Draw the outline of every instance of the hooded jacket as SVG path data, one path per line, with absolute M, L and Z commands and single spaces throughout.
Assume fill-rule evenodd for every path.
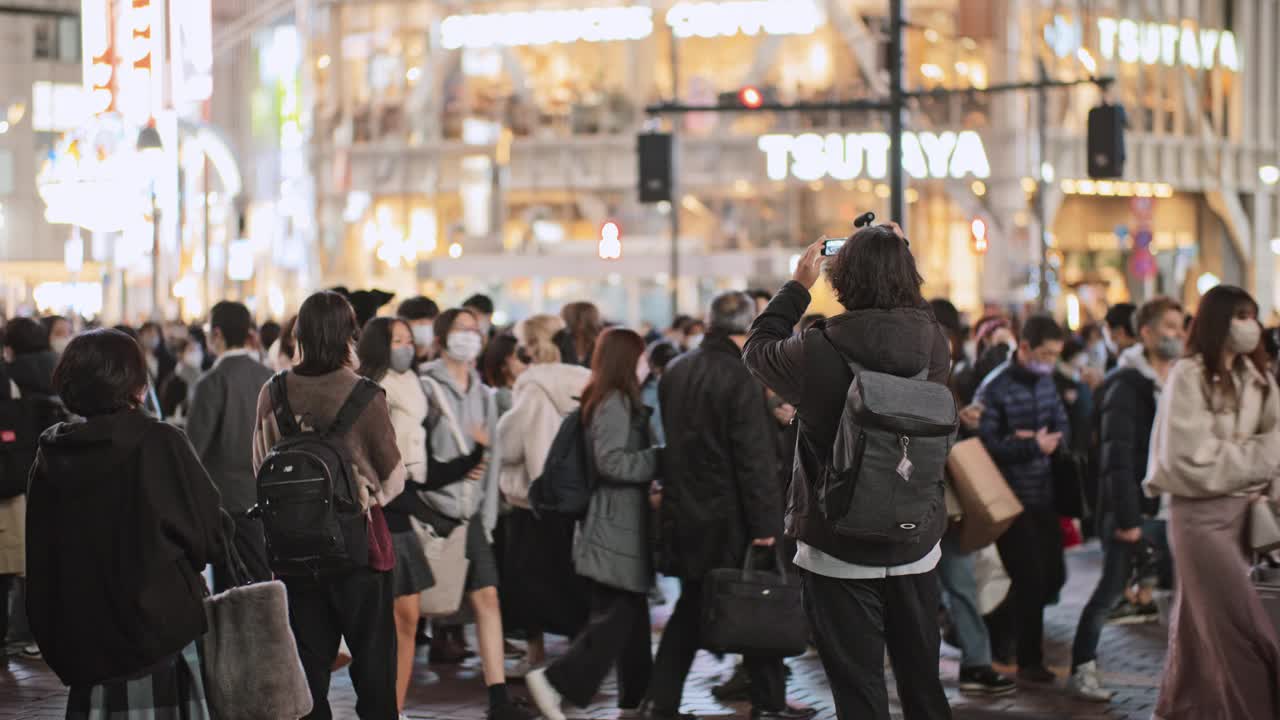
M 10 378 L 24 396 L 35 394 L 54 396 L 55 392 L 52 385 L 52 376 L 58 362 L 58 356 L 52 350 L 17 355 L 12 362 L 7 364 L 5 369 Z
M 795 281 L 786 283 L 755 322 L 744 350 L 746 365 L 763 383 L 796 408 L 800 424 L 796 464 L 789 492 L 786 525 L 788 535 L 845 563 L 877 567 L 891 567 L 914 563 L 930 555 L 945 530 L 946 514 L 942 511 L 916 542 L 901 544 L 872 544 L 836 534 L 822 516 L 809 478 L 818 476 L 821 466 L 830 459 L 852 376 L 848 361 L 856 362 L 865 369 L 910 378 L 927 369 L 927 381 L 947 385 L 950 372 L 949 342 L 927 307 L 847 311 L 800 336 L 792 333 L 812 299 L 807 289 Z M 836 351 L 814 356 L 806 353 L 805 339 L 809 333 L 824 333 Z M 940 484 L 938 503 L 942 505 Z
M 514 387 L 514 403 L 498 424 L 498 447 L 500 462 L 499 483 L 502 494 L 514 506 L 529 509 L 528 494 L 531 483 L 541 476 L 553 441 L 565 416 L 579 406 L 579 399 L 591 375 L 590 371 L 579 366 L 560 363 L 531 365 L 517 380 Z
M 467 388 L 460 387 L 449 373 L 444 360 L 436 360 L 422 367 L 422 375 L 437 385 L 459 425 L 457 434 L 450 425 L 449 415 L 433 392 L 428 395 L 428 442 L 431 456 L 441 461 L 448 461 L 469 455 L 477 448 L 469 430 L 478 425 L 487 428 L 491 443 L 498 442 L 497 413 L 492 390 L 484 385 L 479 375 L 473 368 L 470 372 Z M 440 488 L 421 493 L 423 500 L 435 511 L 454 521 L 468 521 L 479 513 L 487 531 L 491 534 L 497 522 L 499 500 L 497 463 L 489 462 L 483 479 L 478 482 L 468 481 L 453 483 Z M 459 448 L 459 439 L 466 445 Z
M 1144 498 L 1141 488 L 1142 481 L 1146 478 L 1151 435 L 1161 388 L 1160 379 L 1145 356 L 1145 348 L 1138 344 L 1121 355 L 1117 368 L 1110 373 L 1100 391 L 1100 474 L 1099 511 L 1104 514 L 1112 514 L 1117 529 L 1128 529 L 1139 527 L 1144 516 L 1154 517 L 1159 512 L 1159 498 Z
M 85 686 L 139 674 L 176 653 L 206 632 L 202 568 L 222 554 L 219 495 L 183 432 L 134 410 L 51 427 L 43 436 L 28 495 L 27 552 L 27 612 L 33 634 L 51 668 L 67 686 Z

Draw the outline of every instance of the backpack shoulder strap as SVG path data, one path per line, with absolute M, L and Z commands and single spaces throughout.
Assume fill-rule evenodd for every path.
M 421 377 L 424 388 L 428 389 L 429 395 L 435 404 L 439 406 L 438 410 L 447 423 L 462 456 L 468 454 L 468 446 L 459 422 L 450 403 L 446 397 L 440 384 L 432 378 L 425 375 Z
M 271 403 L 276 423 L 282 437 L 287 437 L 297 434 L 301 431 L 288 399 L 286 378 L 289 371 L 283 370 L 272 377 L 268 384 Z
M 326 435 L 333 437 L 339 437 L 346 434 L 352 429 L 367 406 L 382 390 L 381 386 L 366 378 L 361 377 L 357 381 L 344 403 L 339 410 L 333 421 L 326 431 Z

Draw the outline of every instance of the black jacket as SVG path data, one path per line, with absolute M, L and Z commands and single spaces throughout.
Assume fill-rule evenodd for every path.
M 1155 381 L 1135 367 L 1123 367 L 1109 373 L 1101 390 L 1100 431 L 1100 462 L 1099 515 L 1112 513 L 1118 530 L 1140 527 L 1144 515 L 1155 516 L 1159 509 L 1160 498 L 1147 498 L 1140 487 L 1146 475 L 1152 430 L 1157 406 L 1157 389 Z
M 796 470 L 790 487 L 786 520 L 788 535 L 845 562 L 873 566 L 892 566 L 913 562 L 926 556 L 942 536 L 947 520 L 942 512 L 916 543 L 899 545 L 865 543 L 835 534 L 820 513 L 807 477 L 815 477 L 831 455 L 852 375 L 847 363 L 852 360 L 866 369 L 910 378 L 927 368 L 929 381 L 947 385 L 950 371 L 949 342 L 927 308 L 851 311 L 830 320 L 807 333 L 825 333 L 835 351 L 811 357 L 806 351 L 805 337 L 792 332 L 811 301 L 809 292 L 797 282 L 788 282 L 756 320 L 745 348 L 745 363 L 760 380 L 796 407 L 800 423 Z
M 176 653 L 206 632 L 202 568 L 222 554 L 219 496 L 182 432 L 134 410 L 56 426 L 43 435 L 27 498 L 27 611 L 33 634 L 51 668 L 68 685 L 83 686 L 140 674 Z
M 664 372 L 658 388 L 666 439 L 661 526 L 662 560 L 666 574 L 699 581 L 712 569 L 741 566 L 751 540 L 782 535 L 782 493 L 776 477 L 775 422 L 768 409 L 764 388 L 752 377 L 743 362 L 738 346 L 724 335 L 711 335 L 696 349 L 674 360 Z
M 7 364 L 5 370 L 9 377 L 18 387 L 21 393 L 25 396 L 34 394 L 52 396 L 56 395 L 52 385 L 52 376 L 58 362 L 58 357 L 52 350 L 16 355 L 12 363 Z

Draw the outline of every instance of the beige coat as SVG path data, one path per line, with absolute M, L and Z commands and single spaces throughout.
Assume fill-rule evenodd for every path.
M 514 399 L 512 408 L 500 419 L 498 427 L 498 446 L 501 465 L 499 471 L 499 486 L 508 503 L 528 510 L 528 490 L 533 481 L 541 476 L 553 441 L 565 416 L 578 406 L 578 400 L 590 378 L 590 371 L 574 365 L 556 363 L 531 365 L 518 379 L 513 390 Z
M 412 371 L 401 373 L 389 370 L 380 383 L 386 391 L 386 397 L 392 424 L 395 430 L 397 445 L 409 478 L 418 483 L 426 482 L 427 466 L 426 446 L 427 432 L 424 423 L 427 419 L 428 407 L 426 392 L 419 377 Z
M 25 530 L 26 498 L 24 494 L 7 500 L 0 500 L 0 575 L 25 575 Z
M 1234 372 L 1234 383 L 1240 396 L 1239 403 L 1232 403 L 1219 388 L 1210 392 L 1204 378 L 1204 362 L 1198 357 L 1179 361 L 1172 369 L 1161 396 L 1153 429 L 1145 491 L 1151 498 L 1163 494 L 1191 498 L 1208 498 L 1243 494 L 1265 490 L 1275 481 L 1280 470 L 1280 392 L 1274 379 L 1257 371 L 1251 363 L 1242 360 Z

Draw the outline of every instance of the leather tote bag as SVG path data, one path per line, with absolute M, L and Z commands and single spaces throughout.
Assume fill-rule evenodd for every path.
M 743 569 L 715 569 L 708 574 L 704 587 L 701 645 L 713 653 L 789 657 L 803 655 L 807 651 L 809 632 L 802 605 L 800 577 L 788 572 L 780 545 L 774 547 L 775 571 L 753 569 L 754 547 L 748 548 Z
M 461 523 L 446 536 L 442 537 L 430 525 L 412 517 L 411 523 L 422 544 L 435 584 L 420 594 L 420 608 L 423 615 L 435 617 L 452 615 L 457 613 L 462 604 L 469 563 L 466 553 L 467 523 Z
M 249 576 L 234 545 L 234 521 L 224 513 L 223 526 L 226 566 L 236 587 L 204 599 L 209 629 L 199 645 L 208 706 L 214 720 L 294 720 L 308 715 L 314 706 L 289 620 L 286 587 L 279 581 L 249 584 Z

